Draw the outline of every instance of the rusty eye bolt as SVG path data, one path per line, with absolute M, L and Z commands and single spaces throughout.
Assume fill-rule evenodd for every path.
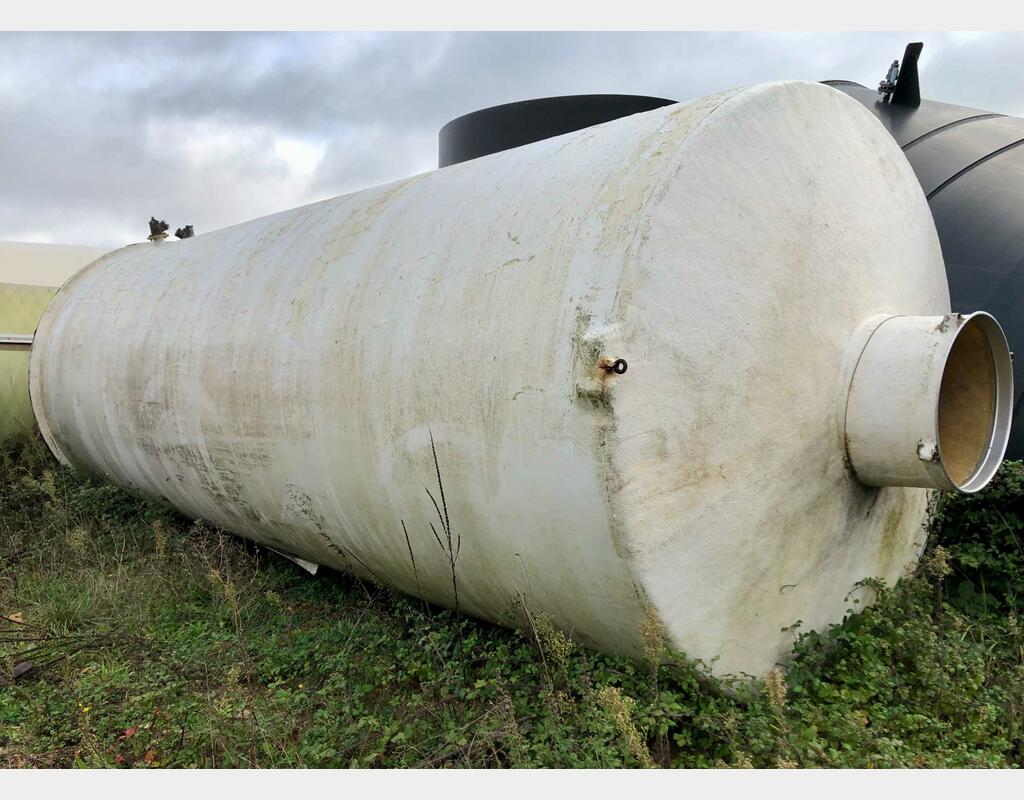
M 604 358 L 598 366 L 605 371 L 621 375 L 627 371 L 628 366 L 626 361 L 620 358 L 613 361 Z

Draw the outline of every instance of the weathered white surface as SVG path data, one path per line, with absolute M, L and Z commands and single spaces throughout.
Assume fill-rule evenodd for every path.
M 302 558 L 367 575 L 449 606 L 454 600 L 444 532 L 426 488 L 441 502 L 431 449 L 433 435 L 454 542 L 460 606 L 476 615 L 507 623 L 520 596 L 586 642 L 608 650 L 638 654 L 645 606 L 657 611 L 673 644 L 725 671 L 763 672 L 788 650 L 793 636 L 779 629 L 801 619 L 805 630 L 841 619 L 855 582 L 872 575 L 893 581 L 920 550 L 927 492 L 864 487 L 844 464 L 843 420 L 852 336 L 864 320 L 879 314 L 936 315 L 950 309 L 943 263 L 927 203 L 900 149 L 871 114 L 841 92 L 816 84 L 793 82 L 751 88 L 665 108 L 175 243 L 131 245 L 106 257 L 65 285 L 43 317 L 32 354 L 32 401 L 47 442 L 63 460 L 168 499 L 177 508 Z M 628 360 L 628 373 L 611 377 L 598 367 L 601 358 Z M 403 522 L 416 558 L 412 569 Z
M 0 283 L 52 287 L 58 287 L 74 273 L 105 253 L 106 249 L 71 245 L 41 244 L 17 242 L 0 242 Z

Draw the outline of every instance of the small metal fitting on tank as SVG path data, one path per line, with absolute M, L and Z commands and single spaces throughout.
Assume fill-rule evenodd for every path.
M 157 242 L 162 241 L 168 237 L 168 230 L 169 226 L 166 221 L 158 220 L 153 216 L 149 222 L 150 234 L 147 238 L 151 241 Z
M 968 315 L 950 313 L 942 316 L 891 316 L 872 327 L 857 358 L 845 408 L 845 443 L 850 464 L 859 481 L 872 486 L 900 486 L 978 492 L 991 481 L 1002 461 L 1009 436 L 1013 396 L 1011 356 L 1003 330 L 990 314 L 978 312 Z

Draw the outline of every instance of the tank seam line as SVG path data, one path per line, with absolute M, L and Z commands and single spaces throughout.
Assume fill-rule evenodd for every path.
M 987 119 L 1000 118 L 1006 118 L 1004 114 L 986 112 L 981 114 L 971 116 L 956 120 L 929 131 L 919 136 L 902 146 L 904 152 L 921 142 L 930 138 L 935 135 L 943 132 L 960 125 Z
M 1024 143 L 1024 137 L 998 149 L 977 160 L 959 171 L 944 181 L 937 187 L 926 195 L 926 199 L 929 201 L 951 183 L 981 164 L 998 156 Z

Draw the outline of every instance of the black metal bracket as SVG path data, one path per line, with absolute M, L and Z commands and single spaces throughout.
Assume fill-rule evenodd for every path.
M 918 65 L 918 59 L 923 49 L 923 42 L 913 42 L 907 44 L 890 102 L 894 105 L 916 108 L 920 106 L 921 100 Z

